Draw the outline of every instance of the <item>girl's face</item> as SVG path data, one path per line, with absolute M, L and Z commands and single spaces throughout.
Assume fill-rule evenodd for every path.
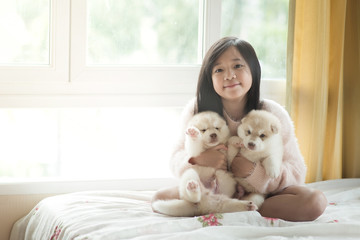
M 216 60 L 214 66 L 212 70 L 212 80 L 214 88 L 217 94 L 221 96 L 225 100 L 235 100 L 244 98 L 251 87 L 252 83 L 252 77 L 250 69 L 248 65 L 240 53 L 235 46 L 231 46 Z

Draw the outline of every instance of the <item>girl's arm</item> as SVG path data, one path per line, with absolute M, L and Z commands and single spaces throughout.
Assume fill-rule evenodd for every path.
M 173 150 L 170 161 L 170 166 L 173 173 L 176 177 L 177 177 L 181 176 L 183 172 L 187 169 L 191 167 L 191 165 L 188 161 L 190 160 L 191 156 L 187 154 L 184 148 L 185 136 L 186 127 L 188 123 L 193 116 L 195 107 L 196 100 L 195 98 L 189 102 L 185 107 L 182 113 L 180 122 L 180 126 L 178 134 L 178 138 L 173 149 Z

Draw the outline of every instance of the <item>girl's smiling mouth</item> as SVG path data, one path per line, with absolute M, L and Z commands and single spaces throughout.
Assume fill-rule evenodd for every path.
M 235 83 L 233 84 L 229 84 L 231 85 L 224 86 L 224 88 L 233 88 L 237 86 L 240 86 L 240 83 Z

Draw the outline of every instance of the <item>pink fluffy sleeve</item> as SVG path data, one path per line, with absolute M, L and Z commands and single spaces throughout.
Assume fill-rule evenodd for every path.
M 253 174 L 246 178 L 247 182 L 257 189 L 261 193 L 276 193 L 291 185 L 300 185 L 304 183 L 306 174 L 306 168 L 303 157 L 300 151 L 295 134 L 293 123 L 288 113 L 282 106 L 275 102 L 270 100 L 264 100 L 263 109 L 264 110 L 271 112 L 279 118 L 282 125 L 282 138 L 284 147 L 283 162 L 280 177 L 273 179 L 267 176 L 264 169 L 261 164 L 257 164 Z
M 179 131 L 179 135 L 178 139 L 175 144 L 174 149 L 171 156 L 170 163 L 170 167 L 173 173 L 176 177 L 178 177 L 187 169 L 191 167 L 191 164 L 187 163 L 190 158 L 190 157 L 186 152 L 184 149 L 185 136 L 185 132 L 187 124 L 194 114 L 195 105 L 196 99 L 194 98 L 186 105 L 182 113 L 180 123 L 181 123 Z

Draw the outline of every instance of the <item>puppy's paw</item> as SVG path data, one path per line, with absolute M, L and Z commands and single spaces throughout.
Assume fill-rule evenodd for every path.
M 200 132 L 197 128 L 193 127 L 189 127 L 188 129 L 187 127 L 186 134 L 189 135 L 191 138 L 196 139 L 200 134 Z
M 247 211 L 253 211 L 258 210 L 258 209 L 257 205 L 250 201 L 247 205 Z
M 196 203 L 200 201 L 201 199 L 201 191 L 200 186 L 198 182 L 193 180 L 189 180 L 187 183 L 186 188 L 186 200 L 190 201 L 191 202 Z
M 280 175 L 281 169 L 281 165 L 277 163 L 274 159 L 268 158 L 266 158 L 262 163 L 262 164 L 264 167 L 267 175 L 272 178 L 276 178 Z
M 251 193 L 247 195 L 246 195 L 241 199 L 249 202 L 250 203 L 249 206 L 250 209 L 253 210 L 253 206 L 251 205 L 255 205 L 255 209 L 254 210 L 260 209 L 265 199 L 264 195 L 256 193 Z
M 254 211 L 258 209 L 258 207 L 254 203 L 250 201 L 240 200 L 235 200 L 233 203 L 234 210 L 239 211 Z
M 228 145 L 229 145 L 233 146 L 237 148 L 241 148 L 243 146 L 243 142 L 242 142 L 241 138 L 240 138 L 236 136 L 231 136 L 233 137 L 230 137 L 228 141 Z
M 265 166 L 265 170 L 267 175 L 272 178 L 277 178 L 280 174 L 280 168 L 276 166 Z
M 199 191 L 200 187 L 198 183 L 198 182 L 191 180 L 190 179 L 187 183 L 187 190 L 191 192 L 195 192 Z

